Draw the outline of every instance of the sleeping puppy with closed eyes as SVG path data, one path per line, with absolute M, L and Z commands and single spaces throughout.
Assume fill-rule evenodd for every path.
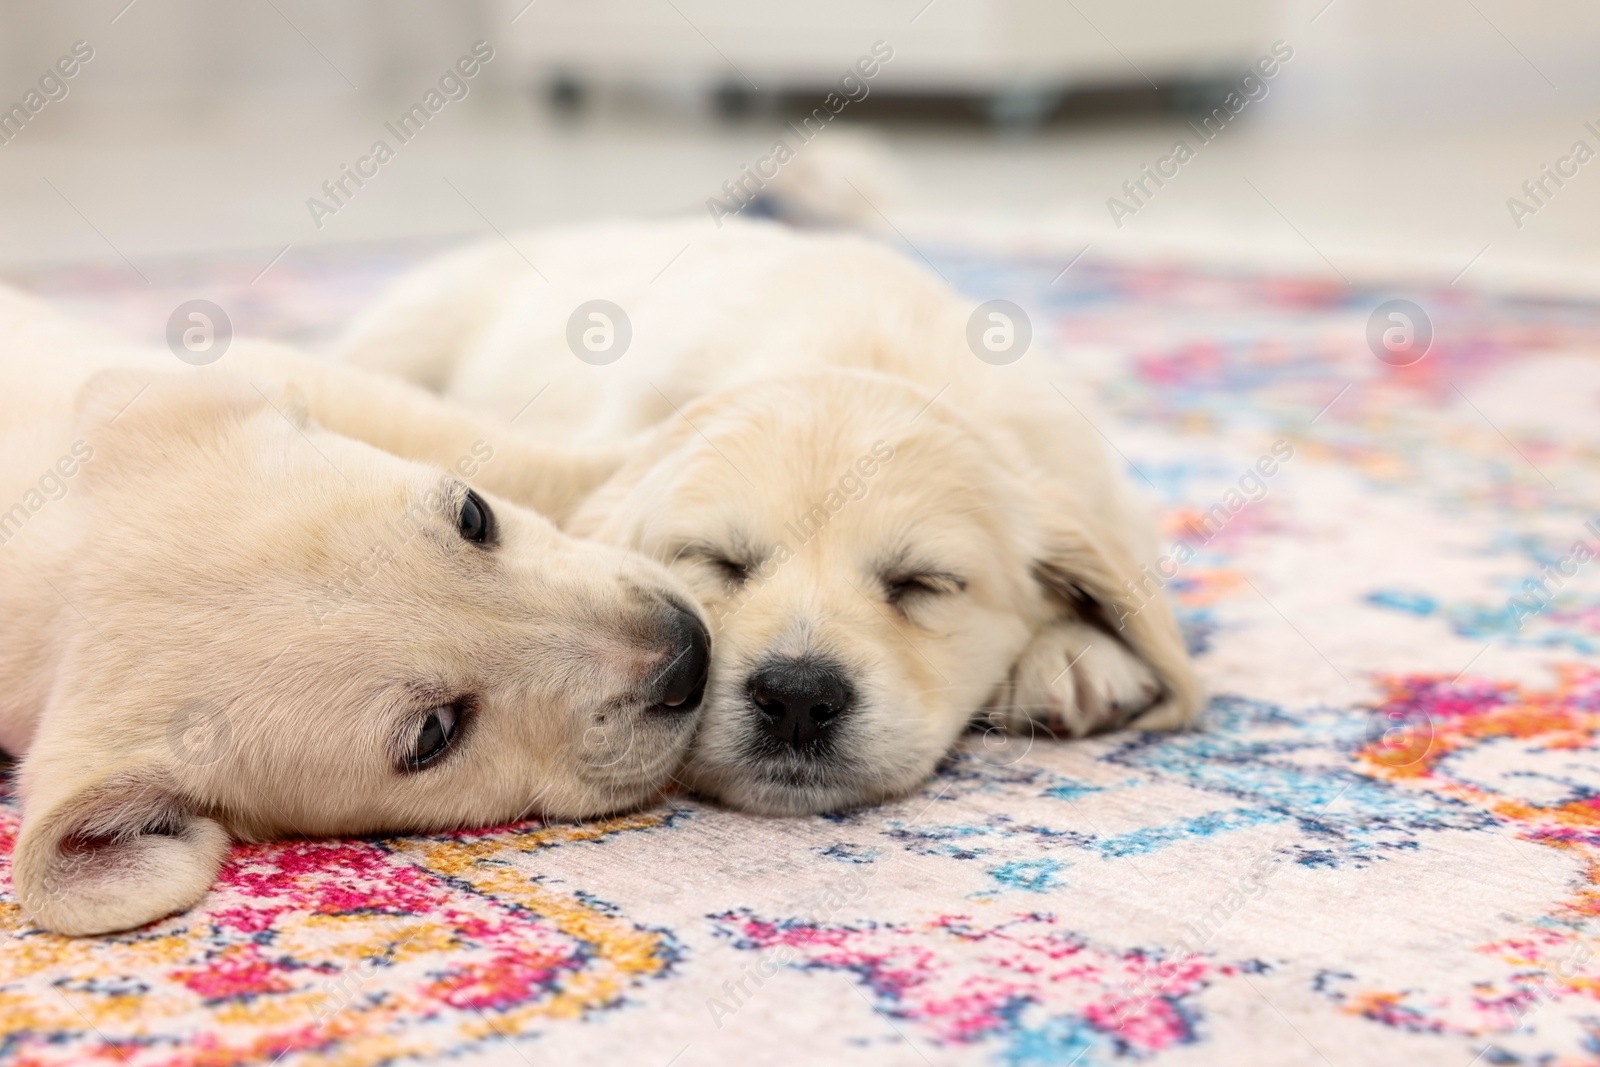
M 902 254 L 853 236 L 804 234 L 769 224 L 732 223 L 715 230 L 689 222 L 602 226 L 524 235 L 517 247 L 477 246 L 418 269 L 354 324 L 340 348 L 345 359 L 490 408 L 557 439 L 603 447 L 630 440 L 630 458 L 557 519 L 570 532 L 651 555 L 689 584 L 712 620 L 715 648 L 705 707 L 683 776 L 697 791 L 748 811 L 785 814 L 835 810 L 904 794 L 922 781 L 979 715 L 1017 732 L 1076 737 L 1108 728 L 1176 729 L 1193 719 L 1203 695 L 1170 609 L 1139 568 L 1155 558 L 1155 531 L 1103 451 L 1095 428 L 1046 374 L 1037 351 L 1008 366 L 979 360 L 966 339 L 974 306 Z M 539 393 L 532 418 L 512 407 Z
M 18 758 L 23 817 L 9 873 L 18 901 L 39 925 L 63 935 L 121 931 L 192 906 L 207 892 L 231 840 L 438 830 L 508 822 L 534 810 L 553 817 L 588 817 L 649 801 L 678 766 L 689 741 L 709 659 L 706 628 L 689 590 L 657 564 L 619 548 L 574 540 L 510 497 L 557 510 L 596 475 L 557 450 L 528 444 L 409 385 L 239 339 L 216 367 L 194 368 L 71 322 L 33 299 L 0 286 L 0 750 Z

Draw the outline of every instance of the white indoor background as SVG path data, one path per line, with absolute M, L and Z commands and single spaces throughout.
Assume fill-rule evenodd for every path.
M 1505 202 L 1581 137 L 1600 150 L 1600 62 L 1600 7 L 1580 0 L 843 0 L 755 5 L 728 0 L 345 0 L 66 0 L 0 6 L 0 108 L 18 102 L 77 40 L 88 41 L 95 56 L 0 152 L 0 269 L 63 261 L 135 262 L 216 250 L 275 252 L 281 248 L 487 231 L 613 214 L 702 211 L 724 181 L 765 150 L 786 116 L 774 99 L 815 96 L 880 38 L 896 50 L 872 92 L 945 100 L 904 119 L 881 108 L 845 117 L 889 146 L 903 179 L 881 209 L 905 233 L 1092 241 L 1103 255 L 1281 256 L 1344 275 L 1420 268 L 1439 276 L 1593 287 L 1600 270 L 1600 160 L 1585 167 L 1519 230 Z M 1176 112 L 1115 105 L 1148 89 L 1233 78 L 1280 38 L 1295 54 L 1256 103 L 1137 216 L 1114 228 L 1104 202 L 1186 130 Z M 315 227 L 305 201 L 481 38 L 496 50 L 467 99 L 450 105 L 336 216 Z M 1076 91 L 1088 102 L 1053 122 L 989 122 L 962 113 L 1034 101 Z M 586 91 L 575 116 L 549 107 L 549 86 L 563 76 Z M 719 116 L 715 90 L 752 86 L 747 114 Z

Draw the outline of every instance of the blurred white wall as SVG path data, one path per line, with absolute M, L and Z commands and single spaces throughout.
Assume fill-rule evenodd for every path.
M 1187 131 L 1179 115 L 1118 114 L 1006 133 L 952 120 L 879 126 L 913 178 L 907 204 L 887 209 L 903 230 L 943 223 L 1091 235 L 1108 250 L 1179 237 L 1211 257 L 1241 244 L 1246 233 L 1310 253 L 1304 238 L 1346 269 L 1357 245 L 1397 247 L 1479 273 L 1517 258 L 1600 266 L 1600 180 L 1586 174 L 1522 227 L 1509 216 L 1506 202 L 1600 117 L 1600 3 L 1588 0 L 767 0 L 54 0 L 0 4 L 0 110 L 22 100 L 80 39 L 95 56 L 8 144 L 0 136 L 0 262 L 102 258 L 115 263 L 203 249 L 252 248 L 264 263 L 286 246 L 424 235 L 468 234 L 605 215 L 695 211 L 773 141 L 783 117 L 758 110 L 739 122 L 711 122 L 695 91 L 748 76 L 763 90 L 826 87 L 880 38 L 896 50 L 872 88 L 936 93 L 1118 82 L 1131 87 L 1202 73 L 1233 79 L 1276 38 L 1295 49 L 1263 98 L 1136 221 L 1108 219 L 1106 199 Z M 481 39 L 496 49 L 463 101 L 450 106 L 334 219 L 312 219 L 306 204 Z M 642 84 L 575 123 L 551 115 L 538 101 L 560 73 Z
M 1284 106 L 1275 112 L 1274 121 L 1331 126 L 1469 128 L 1495 122 L 1577 113 L 1600 100 L 1600 65 L 1594 53 L 1600 42 L 1600 4 L 1584 0 L 1291 0 L 1282 19 L 1303 59 L 1286 82 Z
M 110 110 L 129 110 L 181 120 L 254 101 L 315 108 L 354 105 L 360 92 L 379 99 L 414 92 L 416 81 L 488 31 L 488 4 L 474 0 L 446 3 L 417 0 L 341 0 L 330 5 L 291 0 L 127 0 L 55 0 L 45 3 L 10 3 L 0 6 L 0 102 L 15 99 L 75 41 L 83 38 L 94 47 L 89 107 Z

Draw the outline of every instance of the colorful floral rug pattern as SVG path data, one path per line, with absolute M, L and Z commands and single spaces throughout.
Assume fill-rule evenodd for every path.
M 679 797 L 659 809 L 581 827 L 532 824 L 428 838 L 295 842 L 238 848 L 203 907 L 124 936 L 69 941 L 35 930 L 0 890 L 0 1063 L 173 1065 L 625 1062 L 662 1067 L 728 1063 L 996 1064 L 1574 1064 L 1600 1062 L 1600 521 L 1600 304 L 1512 299 L 1440 285 L 1402 292 L 1309 279 L 1106 262 L 1038 248 L 1010 256 L 924 249 L 964 292 L 1019 302 L 1067 375 L 1095 383 L 1104 409 L 1096 424 L 1165 508 L 1168 538 L 1185 560 L 1163 572 L 1214 696 L 1199 729 L 1179 736 L 1117 735 L 1074 744 L 976 733 L 918 795 L 880 809 L 812 819 L 751 819 Z M 138 284 L 109 271 L 53 269 L 11 279 L 151 342 L 173 306 L 198 295 L 230 309 L 236 329 L 316 345 L 417 248 L 291 254 L 255 282 L 250 261 L 175 265 Z M 1434 325 L 1427 355 L 1405 368 L 1375 358 L 1366 341 L 1372 309 L 1393 296 L 1416 300 Z M 19 810 L 0 799 L 0 854 L 8 854 Z

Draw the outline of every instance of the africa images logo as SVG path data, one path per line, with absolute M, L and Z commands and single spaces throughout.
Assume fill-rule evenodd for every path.
M 1269 93 L 1268 83 L 1294 55 L 1294 48 L 1282 40 L 1277 40 L 1268 53 L 1259 57 L 1226 95 L 1220 105 L 1198 121 L 1187 123 L 1199 140 L 1194 148 L 1184 139 L 1176 140 L 1168 154 L 1141 166 L 1139 175 L 1122 183 L 1122 190 L 1126 198 L 1112 196 L 1106 202 L 1111 219 L 1119 230 L 1125 218 L 1136 214 L 1146 206 L 1160 188 L 1179 174 L 1182 167 L 1198 156 L 1198 150 L 1217 138 L 1250 103 L 1262 101 Z
M 354 166 L 342 164 L 337 175 L 321 184 L 325 198 L 309 197 L 305 203 L 318 230 L 322 228 L 326 216 L 336 215 L 367 182 L 378 175 L 382 166 L 395 158 L 398 146 L 403 146 L 419 135 L 432 117 L 442 112 L 450 102 L 464 100 L 470 93 L 470 83 L 495 56 L 493 47 L 481 40 L 473 44 L 469 55 L 463 55 L 439 77 L 436 87 L 430 87 L 419 101 L 414 103 L 394 121 L 384 123 L 385 129 L 395 138 L 395 147 L 382 137 L 372 144 L 368 153 L 355 160 Z

